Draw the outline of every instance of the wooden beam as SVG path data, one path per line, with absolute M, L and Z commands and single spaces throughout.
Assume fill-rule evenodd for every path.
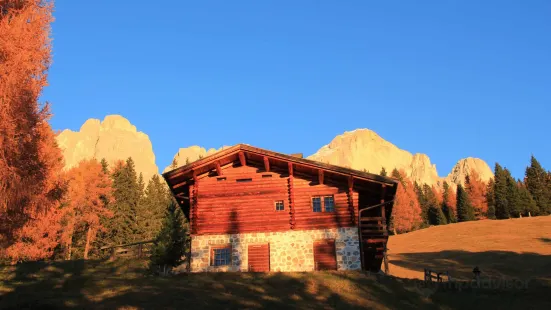
M 176 189 L 187 184 L 188 182 L 186 181 L 182 181 L 184 182 L 181 182 L 177 184 L 176 184 L 171 188 Z
M 290 176 L 293 176 L 293 164 L 290 162 L 288 162 L 288 171 Z
M 381 204 L 383 204 L 385 202 L 386 190 L 386 185 L 383 184 L 382 186 L 381 195 Z M 385 205 L 382 205 L 381 209 L 381 215 L 383 218 L 386 225 L 386 218 Z
M 189 200 L 189 197 L 188 196 L 184 196 L 184 193 L 178 193 L 180 194 L 176 194 L 175 197 L 186 200 Z
M 352 191 L 353 190 L 354 182 L 354 178 L 350 176 L 349 178 L 348 176 L 348 185 L 349 191 Z
M 355 212 L 354 203 L 354 190 L 353 192 L 354 181 L 353 177 L 350 176 L 348 179 L 348 194 L 349 210 L 351 218 L 352 223 L 353 223 L 357 225 L 357 220 Z
M 216 161 L 215 165 L 217 174 L 218 176 L 222 176 L 222 172 L 221 168 L 220 163 L 219 161 Z
M 324 184 L 324 171 L 320 169 L 318 171 L 318 178 L 319 184 Z
M 246 160 L 244 152 L 239 152 L 238 155 L 241 166 L 246 166 Z
M 265 156 L 263 158 L 265 171 L 268 172 L 270 171 L 270 167 L 269 158 Z

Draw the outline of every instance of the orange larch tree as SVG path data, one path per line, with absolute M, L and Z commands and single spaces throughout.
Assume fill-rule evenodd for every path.
M 407 178 L 404 171 L 397 171 L 396 169 L 392 172 L 392 176 L 400 181 L 397 191 L 393 208 L 392 217 L 393 228 L 400 233 L 411 231 L 420 226 L 422 222 L 421 213 L 421 208 L 415 191 L 413 182 Z
M 43 0 L 0 0 L 0 249 L 14 244 L 32 230 L 42 226 L 35 222 L 56 212 L 49 210 L 59 198 L 61 190 L 58 175 L 62 166 L 61 154 L 55 143 L 54 135 L 47 121 L 50 116 L 48 105 L 41 105 L 38 101 L 41 92 L 46 83 L 46 73 L 51 60 L 50 31 L 50 24 L 53 20 L 52 13 L 52 2 Z M 31 226 L 25 228 L 26 223 Z
M 475 213 L 476 219 L 481 219 L 486 218 L 488 207 L 486 196 L 487 184 L 481 180 L 479 175 L 473 168 L 466 177 L 465 182 L 465 189 L 473 206 Z
M 101 217 L 112 217 L 112 212 L 107 208 L 106 201 L 111 195 L 111 180 L 108 175 L 104 173 L 102 166 L 98 161 L 94 159 L 81 161 L 78 165 L 67 172 L 68 190 L 66 198 L 66 226 L 62 236 L 62 240 L 66 250 L 66 258 L 71 259 L 71 254 L 74 234 L 77 229 L 85 229 L 86 233 L 86 240 L 84 252 L 84 259 L 88 258 L 91 244 L 95 239 L 98 231 L 103 229 L 100 220 Z

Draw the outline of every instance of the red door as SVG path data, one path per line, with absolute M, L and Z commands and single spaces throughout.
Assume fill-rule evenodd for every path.
M 314 256 L 315 270 L 337 270 L 336 254 L 335 245 L 335 240 L 321 240 L 314 243 Z
M 270 272 L 270 259 L 269 244 L 264 244 L 262 245 L 248 245 L 248 267 L 249 265 L 248 271 L 253 272 Z

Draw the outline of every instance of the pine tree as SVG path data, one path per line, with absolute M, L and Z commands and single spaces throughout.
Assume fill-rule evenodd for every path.
M 382 176 L 387 176 L 387 173 L 385 167 L 382 167 L 380 174 Z
M 421 215 L 423 222 L 423 227 L 427 227 L 429 225 L 429 221 L 428 214 L 429 204 L 426 198 L 422 187 L 415 181 L 414 184 L 414 190 L 417 195 L 420 207 L 422 212 Z
M 531 195 L 526 185 L 519 181 L 518 185 L 519 199 L 521 206 L 521 212 L 524 216 L 528 216 L 528 215 L 532 216 L 537 214 L 539 210 L 536 202 Z
M 495 198 L 495 191 L 494 193 L 495 183 L 494 181 L 492 177 L 492 179 L 490 179 L 487 185 L 486 194 L 486 198 L 487 212 L 486 217 L 489 219 L 496 219 Z
M 404 182 L 405 174 L 400 173 L 395 167 L 392 171 L 391 176 L 392 177 L 398 180 L 403 184 Z
M 184 218 L 180 209 L 176 204 L 170 203 L 166 209 L 163 221 L 162 226 L 157 236 L 155 244 L 152 248 L 150 260 L 150 265 L 152 269 L 158 268 L 166 274 L 167 269 L 178 266 L 181 262 L 184 255 L 187 251 L 187 230 L 184 224 Z
M 144 240 L 151 240 L 158 234 L 161 228 L 162 221 L 166 207 L 171 201 L 171 196 L 167 188 L 158 175 L 154 175 L 150 180 L 145 191 L 143 202 L 144 216 L 145 220 L 142 227 Z
M 423 195 L 425 200 L 427 204 L 428 212 L 427 217 L 428 215 L 428 221 L 430 225 L 442 225 L 447 224 L 447 221 L 442 210 L 438 201 L 437 194 L 435 189 L 424 183 L 423 190 Z
M 108 225 L 110 244 L 125 244 L 139 240 L 137 221 L 137 213 L 138 203 L 140 196 L 138 180 L 132 158 L 128 158 L 126 163 L 118 163 L 115 168 L 112 174 L 113 182 L 113 194 L 114 202 L 110 205 L 110 209 L 115 215 Z
M 176 158 L 174 158 L 170 166 L 170 167 L 172 170 L 178 168 L 178 163 Z
M 514 217 L 516 218 L 520 216 L 522 209 L 519 191 L 518 187 L 517 182 L 512 176 L 510 172 L 507 168 L 504 168 L 504 173 L 506 178 L 507 198 L 509 214 L 510 217 Z
M 186 157 L 185 163 L 187 166 L 190 162 L 189 157 Z
M 460 183 L 457 188 L 457 217 L 459 222 L 470 221 L 475 220 L 474 208 L 472 206 L 469 198 L 467 193 Z
M 458 221 L 457 220 L 453 206 L 456 205 L 456 201 L 454 192 L 451 190 L 447 182 L 445 180 L 443 184 L 442 203 L 442 208 L 441 208 L 443 213 L 446 218 L 446 222 L 449 223 L 455 223 Z
M 146 223 L 149 215 L 149 211 L 145 205 L 145 195 L 144 193 L 145 189 L 145 185 L 142 172 L 139 173 L 137 184 L 138 186 L 138 197 L 136 205 L 136 232 L 135 240 L 139 241 L 147 239 L 145 236 L 147 230 Z
M 102 167 L 102 172 L 105 174 L 109 174 L 109 167 L 108 163 L 105 158 L 102 158 L 100 163 Z
M 497 219 L 506 219 L 510 217 L 509 206 L 507 198 L 507 177 L 502 167 L 496 162 L 494 174 L 495 175 L 494 184 L 494 195 L 495 211 L 495 215 Z
M 526 168 L 525 176 L 526 178 L 526 186 L 535 201 L 538 208 L 538 213 L 545 215 L 551 214 L 551 186 L 548 175 L 545 171 L 541 165 L 534 156 L 532 156 L 530 166 Z

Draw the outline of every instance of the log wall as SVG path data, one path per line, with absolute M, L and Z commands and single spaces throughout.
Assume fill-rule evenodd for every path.
M 197 178 L 190 188 L 190 205 L 191 233 L 196 235 L 207 234 L 230 234 L 256 232 L 285 231 L 293 229 L 300 230 L 350 227 L 355 225 L 353 215 L 358 206 L 358 193 L 353 191 L 351 200 L 348 184 L 338 184 L 326 179 L 325 184 L 318 184 L 318 176 L 298 175 L 291 176 L 287 173 L 282 171 L 275 171 L 266 172 L 264 166 L 241 166 L 233 164 L 220 168 L 221 176 L 216 173 L 206 174 Z M 318 196 L 334 195 L 335 212 L 313 212 L 311 197 Z M 276 212 L 275 201 L 283 201 L 285 210 Z

